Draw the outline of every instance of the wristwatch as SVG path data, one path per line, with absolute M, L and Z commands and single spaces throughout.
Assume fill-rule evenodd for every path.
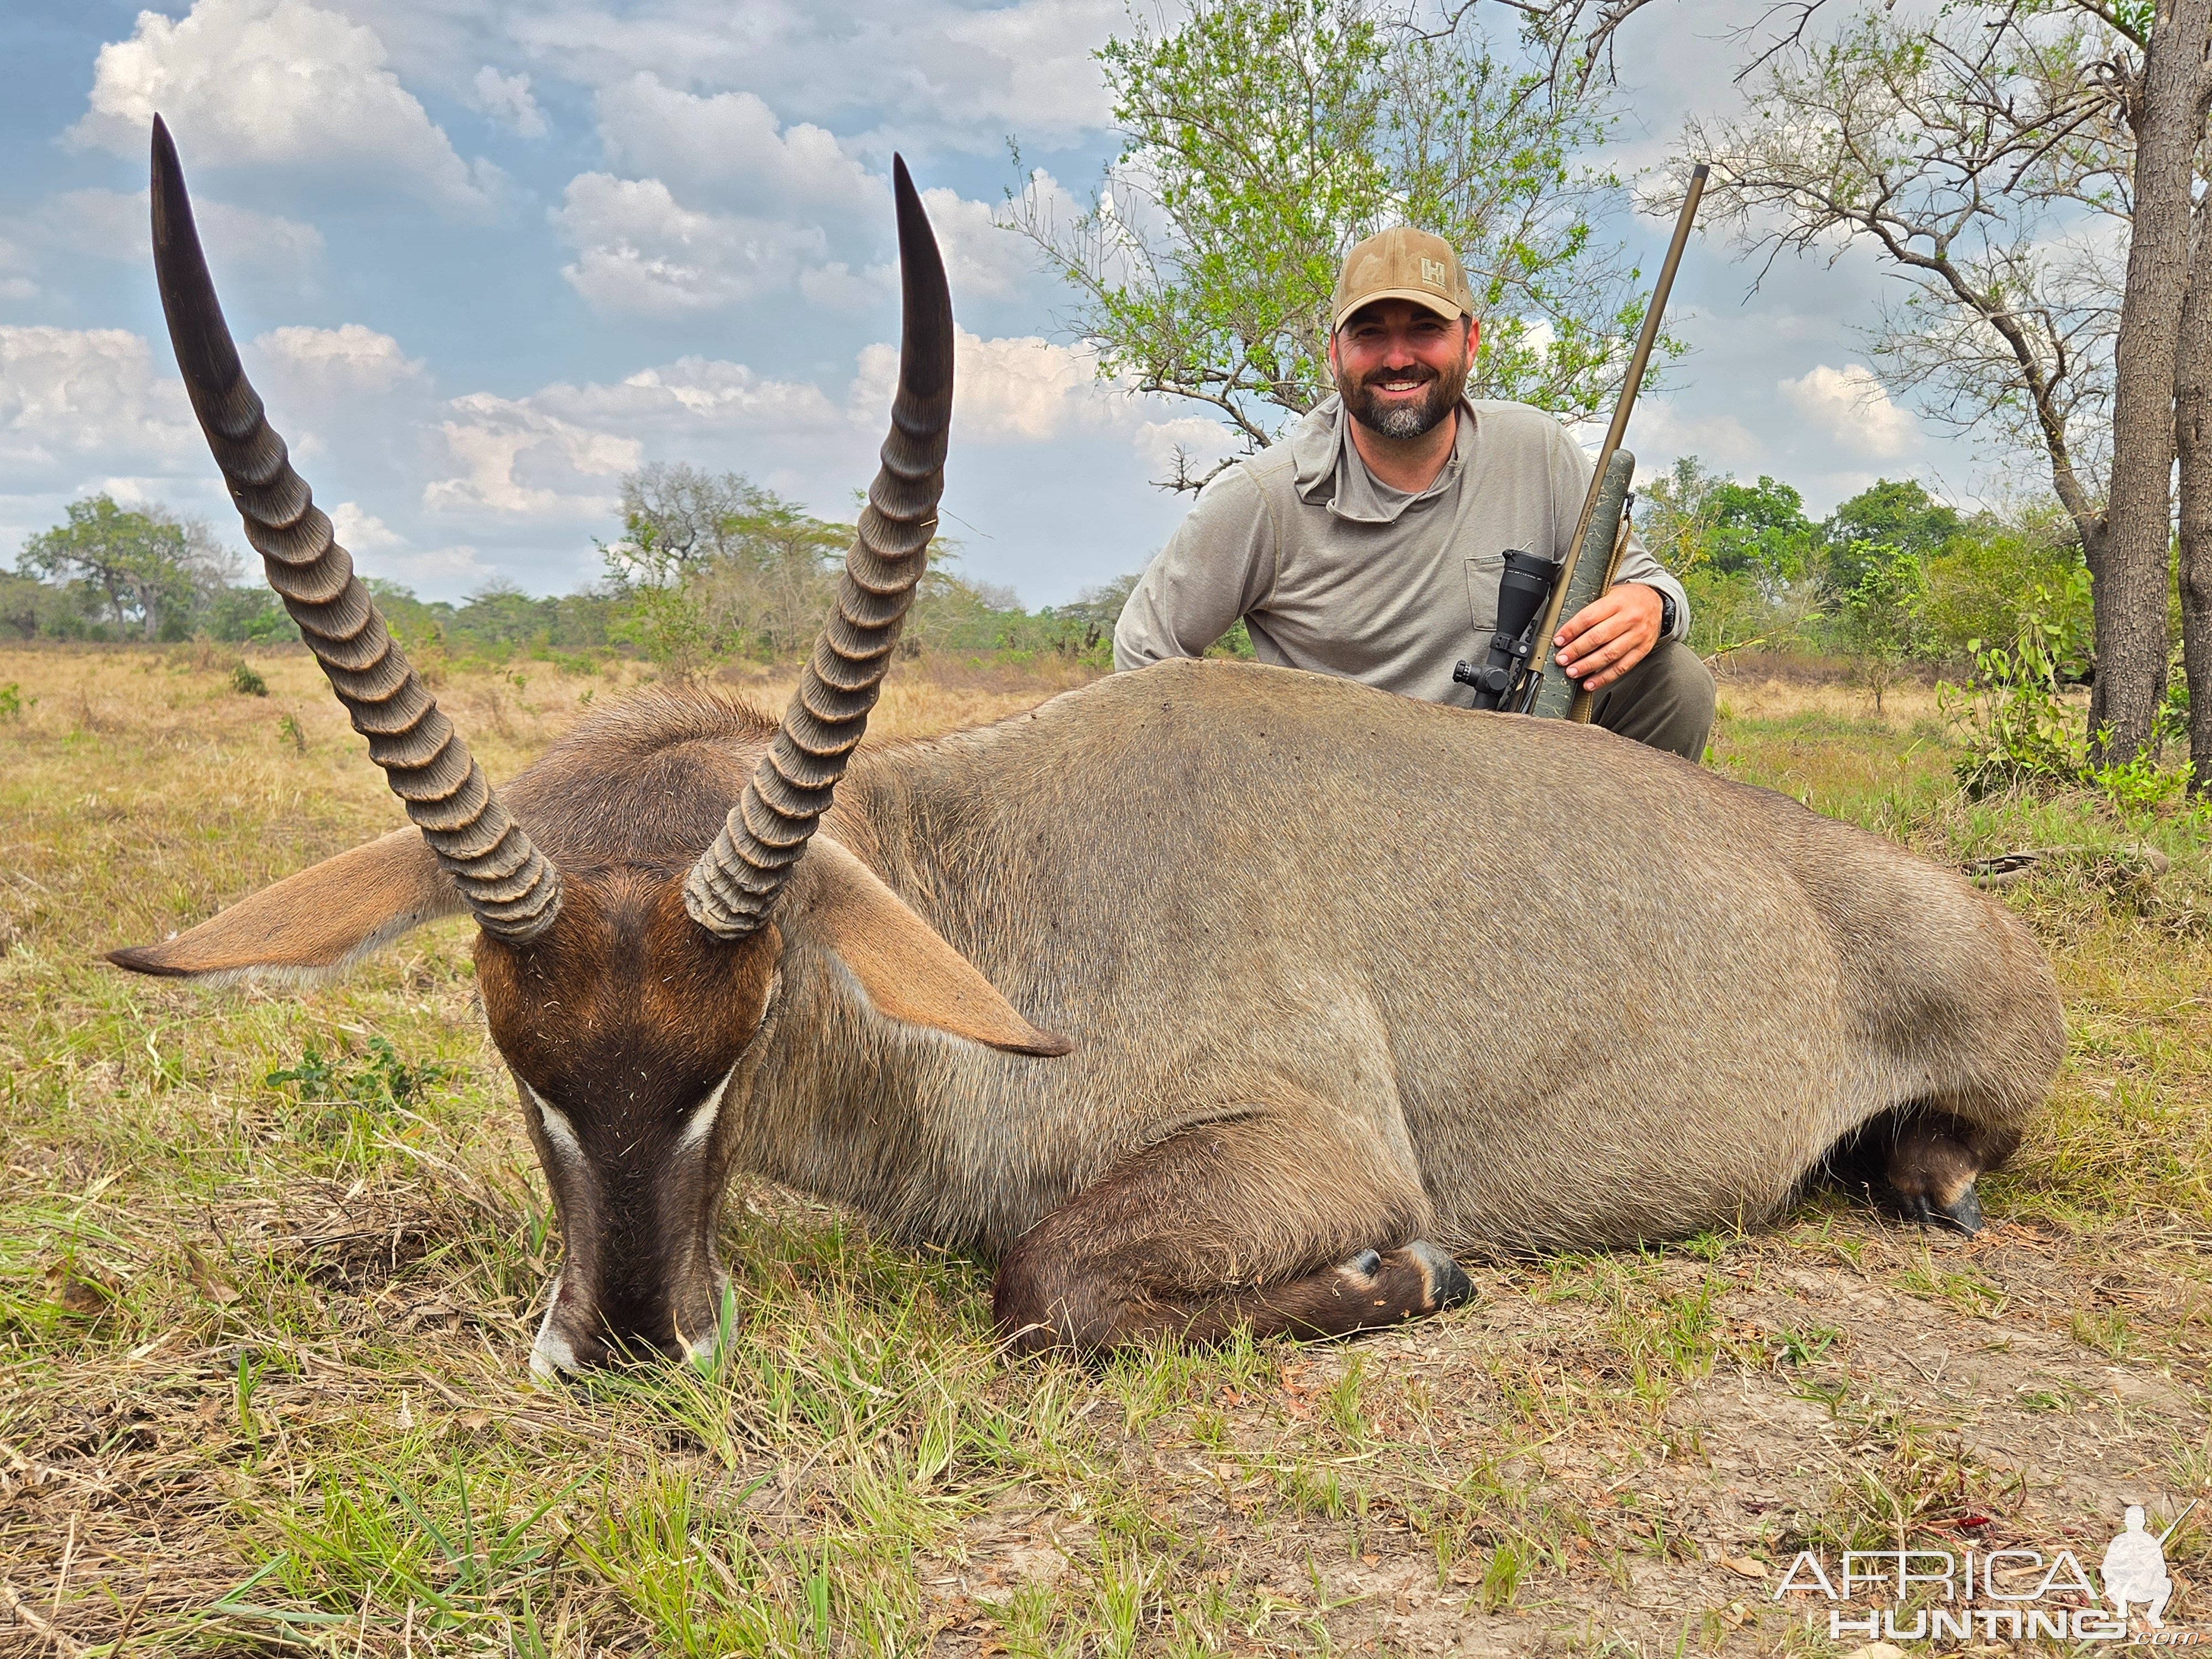
M 1662 601 L 1662 617 L 1659 631 L 1659 639 L 1663 640 L 1674 638 L 1678 613 L 1675 601 L 1670 593 L 1655 587 Z

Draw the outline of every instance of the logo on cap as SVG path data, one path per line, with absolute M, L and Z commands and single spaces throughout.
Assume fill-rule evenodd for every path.
M 1447 288 L 1447 267 L 1443 262 L 1423 257 L 1419 260 L 1421 281 L 1441 289 Z

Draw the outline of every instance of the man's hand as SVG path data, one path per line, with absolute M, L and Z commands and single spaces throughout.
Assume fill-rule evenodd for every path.
M 1633 582 L 1620 584 L 1565 623 L 1554 638 L 1555 662 L 1585 690 L 1598 691 L 1617 680 L 1641 662 L 1656 645 L 1663 611 L 1659 592 L 1650 586 Z

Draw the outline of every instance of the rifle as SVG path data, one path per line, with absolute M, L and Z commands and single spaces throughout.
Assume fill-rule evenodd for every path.
M 1694 168 L 1597 462 L 1567 555 L 1557 560 L 1516 549 L 1505 552 L 1495 626 L 1482 661 L 1456 663 L 1452 679 L 1475 687 L 1474 707 L 1589 723 L 1592 695 L 1564 677 L 1547 675 L 1560 616 L 1577 612 L 1612 586 L 1626 544 L 1627 508 L 1635 460 L 1621 445 L 1710 169 L 1702 162 Z

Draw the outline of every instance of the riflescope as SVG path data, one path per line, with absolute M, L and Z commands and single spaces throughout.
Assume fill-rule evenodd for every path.
M 1454 682 L 1474 687 L 1474 708 L 1518 711 L 1524 708 L 1536 629 L 1561 570 L 1562 562 L 1519 550 L 1508 550 L 1504 556 L 1505 568 L 1500 581 L 1495 630 L 1480 665 L 1462 659 L 1453 669 Z

